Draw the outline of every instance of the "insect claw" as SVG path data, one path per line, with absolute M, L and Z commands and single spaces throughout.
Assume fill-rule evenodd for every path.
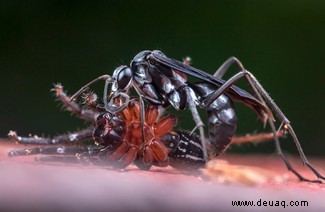
M 90 91 L 86 93 L 83 93 L 82 96 L 83 101 L 82 103 L 88 106 L 91 106 L 96 104 L 98 97 L 94 92 Z
M 63 90 L 63 86 L 59 83 L 54 84 L 53 82 L 54 89 L 53 87 L 50 91 L 52 92 L 56 92 L 55 93 L 56 96 L 60 96 L 62 94 Z
M 8 136 L 9 138 L 14 140 L 15 141 L 19 141 L 20 140 L 18 134 L 17 136 L 17 132 L 15 131 L 9 131 Z

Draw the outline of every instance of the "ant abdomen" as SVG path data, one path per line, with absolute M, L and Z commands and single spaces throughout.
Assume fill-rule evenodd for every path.
M 237 123 L 237 117 L 234 109 L 232 101 L 227 95 L 223 94 L 220 96 L 209 105 L 205 108 L 207 113 L 208 121 L 209 137 L 209 141 L 211 145 L 211 156 L 216 156 L 221 154 L 227 149 L 230 144 L 232 137 L 235 135 Z M 199 94 L 200 98 L 204 99 L 211 93 L 215 90 L 215 86 L 208 83 L 195 83 L 195 91 Z

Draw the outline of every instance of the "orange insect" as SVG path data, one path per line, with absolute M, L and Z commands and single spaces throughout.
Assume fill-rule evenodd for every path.
M 169 161 L 168 155 L 169 151 L 160 139 L 160 137 L 168 133 L 170 133 L 177 122 L 177 117 L 171 114 L 163 118 L 158 120 L 159 112 L 157 107 L 153 106 L 146 108 L 145 113 L 145 118 L 143 126 L 141 126 L 140 117 L 140 106 L 138 101 L 131 101 L 128 107 L 117 115 L 109 113 L 104 113 L 98 116 L 96 123 L 97 127 L 94 131 L 93 136 L 97 142 L 106 147 L 101 153 L 100 157 L 102 161 L 108 161 L 118 167 L 123 168 L 134 162 L 140 168 L 145 169 L 149 169 L 152 164 L 163 166 L 167 166 Z

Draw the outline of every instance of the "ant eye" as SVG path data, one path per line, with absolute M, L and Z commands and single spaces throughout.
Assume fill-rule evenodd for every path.
M 127 88 L 130 84 L 133 76 L 132 70 L 128 67 L 123 68 L 118 74 L 117 79 L 118 88 L 123 90 Z

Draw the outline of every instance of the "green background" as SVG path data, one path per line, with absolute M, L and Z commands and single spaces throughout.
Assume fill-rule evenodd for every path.
M 84 123 L 71 116 L 66 112 L 60 112 L 58 104 L 50 93 L 53 83 L 61 82 L 71 95 L 87 82 L 102 74 L 111 74 L 115 67 L 122 64 L 129 64 L 130 60 L 140 51 L 147 49 L 160 49 L 169 57 L 181 60 L 184 56 L 192 56 L 193 66 L 212 73 L 230 56 L 237 56 L 243 63 L 259 80 L 291 121 L 307 155 L 324 155 L 325 141 L 324 130 L 325 52 L 325 1 L 199 1 L 117 1 L 8 1 L 0 2 L 0 110 L 0 137 L 5 137 L 9 130 L 15 130 L 22 135 L 33 133 L 52 135 L 84 128 Z M 249 132 L 262 132 L 262 127 L 254 113 L 237 103 L 239 121 L 238 134 L 242 135 Z M 230 151 L 265 151 L 274 152 L 274 143 L 235 147 Z M 188 125 L 190 117 L 187 113 L 179 112 L 180 128 L 191 129 L 192 125 Z M 295 153 L 295 147 L 290 138 L 283 141 L 286 151 Z M 101 95 L 103 82 L 92 88 Z M 234 68 L 227 76 L 236 73 Z M 245 83 L 238 83 L 245 88 Z

